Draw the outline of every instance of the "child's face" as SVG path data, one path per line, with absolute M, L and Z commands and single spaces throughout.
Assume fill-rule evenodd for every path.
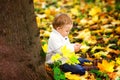
M 58 27 L 57 30 L 63 37 L 68 36 L 69 33 L 72 27 L 72 26 L 73 25 L 69 24 L 67 25 L 66 25 L 62 27 Z

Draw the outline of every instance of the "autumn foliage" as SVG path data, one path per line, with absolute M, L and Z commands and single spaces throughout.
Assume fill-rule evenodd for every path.
M 120 78 L 120 35 L 119 37 L 120 33 L 120 2 L 117 0 L 80 0 L 82 1 L 76 0 L 54 0 L 50 1 L 46 0 L 47 1 L 41 0 L 34 0 L 35 10 L 37 23 L 40 30 L 40 35 L 41 41 L 39 41 L 43 44 L 43 48 L 46 52 L 47 48 L 47 41 L 49 37 L 50 33 L 52 29 L 52 21 L 55 15 L 59 13 L 66 13 L 72 18 L 73 22 L 73 28 L 70 33 L 69 37 L 72 43 L 76 42 L 81 43 L 81 51 L 77 53 L 77 56 L 86 58 L 93 61 L 96 61 L 96 63 L 95 63 L 99 69 L 94 71 L 87 71 L 85 75 L 81 76 L 77 74 L 71 74 L 71 72 L 65 73 L 65 77 L 70 80 L 94 80 L 98 79 L 99 80 L 105 79 L 106 80 L 110 80 L 110 79 L 114 80 L 119 80 Z M 52 58 L 56 60 L 62 57 L 57 54 L 55 58 L 55 56 Z M 66 56 L 69 51 L 68 49 L 66 52 Z M 64 50 L 65 52 L 65 48 L 64 46 Z M 74 60 L 76 57 L 75 55 Z

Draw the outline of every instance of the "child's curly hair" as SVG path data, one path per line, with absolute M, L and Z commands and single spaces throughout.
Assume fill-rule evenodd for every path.
M 68 24 L 73 24 L 72 19 L 66 14 L 64 13 L 63 13 L 56 15 L 56 17 L 54 19 L 52 24 L 54 29 L 58 28 L 56 27 L 61 27 Z

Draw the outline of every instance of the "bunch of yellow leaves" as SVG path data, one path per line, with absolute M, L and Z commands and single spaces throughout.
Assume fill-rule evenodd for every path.
M 69 48 L 67 48 L 66 44 L 65 46 L 61 47 L 61 50 L 62 54 L 58 53 L 56 53 L 56 54 L 52 56 L 51 60 L 54 62 L 58 61 L 59 60 L 64 59 L 64 62 L 62 63 L 66 62 L 64 63 L 72 64 L 76 64 L 80 63 L 78 59 L 79 57 L 74 53 L 76 52 L 72 52 Z
M 62 47 L 61 46 L 61 51 L 63 55 L 63 57 L 70 57 L 72 55 L 70 55 L 72 52 L 66 45 Z
M 98 67 L 101 71 L 106 72 L 113 72 L 114 70 L 115 62 L 113 61 L 109 62 L 106 60 L 102 60 L 102 63 L 98 63 Z
M 78 64 L 79 62 L 78 58 L 80 58 L 74 53 L 76 52 L 71 51 L 66 45 L 62 47 L 61 50 L 63 57 L 66 58 L 66 63 L 71 64 Z
M 57 53 L 51 57 L 51 59 L 54 63 L 55 62 L 61 59 L 63 57 L 58 53 Z

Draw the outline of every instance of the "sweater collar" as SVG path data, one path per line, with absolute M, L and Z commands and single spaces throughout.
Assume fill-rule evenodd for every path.
M 53 32 L 61 36 L 61 37 L 67 39 L 65 38 L 69 38 L 67 36 L 65 37 L 62 36 L 57 30 L 53 29 Z

